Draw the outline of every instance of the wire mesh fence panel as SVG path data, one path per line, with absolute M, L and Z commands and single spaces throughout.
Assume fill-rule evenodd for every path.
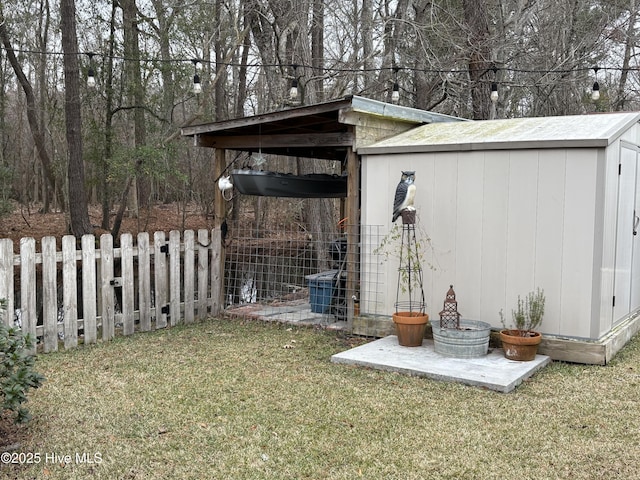
M 381 226 L 362 226 L 356 239 L 348 239 L 346 233 L 338 233 L 327 241 L 319 240 L 327 237 L 297 226 L 272 231 L 261 229 L 258 235 L 250 226 L 232 225 L 226 249 L 224 288 L 226 314 L 281 322 L 346 328 L 354 317 L 360 317 L 381 315 L 378 311 L 381 285 L 380 260 L 374 250 L 382 238 Z M 355 254 L 349 256 L 348 243 L 355 245 Z

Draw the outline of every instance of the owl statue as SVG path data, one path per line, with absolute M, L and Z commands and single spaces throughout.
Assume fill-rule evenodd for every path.
M 395 194 L 392 221 L 394 223 L 404 210 L 413 210 L 414 201 L 416 188 L 414 183 L 415 179 L 415 171 L 402 171 L 401 179 L 396 189 Z

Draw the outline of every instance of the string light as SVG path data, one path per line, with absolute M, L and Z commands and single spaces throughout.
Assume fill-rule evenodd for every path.
M 399 102 L 400 96 L 399 89 L 399 85 L 397 79 L 397 74 L 399 70 L 399 67 L 395 67 L 393 68 L 394 76 L 394 81 L 392 89 L 391 99 L 392 103 L 396 104 Z
M 95 88 L 96 84 L 95 72 L 94 71 L 92 63 L 92 60 L 95 55 L 94 53 L 90 52 L 86 54 L 89 58 L 89 66 L 87 72 L 87 86 L 90 88 Z
M 591 97 L 593 101 L 598 101 L 600 98 L 600 89 L 599 84 L 597 80 L 597 73 L 599 69 L 599 67 L 595 66 L 597 67 L 593 67 L 594 73 L 596 80 L 593 85 L 592 90 Z
M 496 82 L 492 82 L 491 87 L 491 89 L 490 98 L 493 103 L 496 103 L 498 101 L 499 97 L 498 91 L 498 87 Z
M 202 91 L 202 87 L 200 77 L 198 73 L 197 73 L 200 68 L 201 70 L 201 64 L 200 60 L 196 58 L 191 60 L 193 64 L 196 71 L 196 72 L 193 77 L 193 92 L 195 95 L 199 95 Z
M 296 100 L 298 96 L 299 91 L 298 87 L 297 70 L 298 66 L 297 64 L 293 64 L 292 66 L 293 70 L 293 78 L 289 92 L 289 96 L 290 100 Z
M 210 60 L 192 59 L 181 57 L 166 59 L 154 57 L 144 58 L 131 58 L 115 55 L 108 55 L 90 52 L 81 52 L 77 54 L 89 56 L 90 60 L 95 56 L 124 61 L 137 61 L 150 64 L 165 63 L 176 63 L 193 62 L 197 70 L 202 68 L 203 63 L 215 63 Z M 529 69 L 505 67 L 500 68 L 509 74 L 538 74 L 544 77 L 554 74 L 564 76 L 571 74 L 592 71 L 597 74 L 599 70 L 604 68 L 596 67 L 579 67 L 566 69 Z M 435 75 L 454 75 L 459 74 L 464 76 L 469 74 L 468 68 L 436 69 L 403 67 L 411 72 Z M 342 73 L 349 74 L 362 74 L 380 72 L 384 67 L 363 68 L 351 67 L 340 68 L 335 66 L 324 70 L 325 73 L 333 75 Z M 245 64 L 231 62 L 218 65 L 222 67 L 263 68 L 281 68 L 280 64 L 261 64 L 255 63 Z M 12 50 L 17 53 L 39 55 L 63 56 L 65 52 L 53 51 L 44 51 L 29 49 L 17 49 Z M 91 63 L 87 70 L 87 86 L 92 87 L 96 84 L 95 71 Z M 639 67 L 626 67 L 608 66 L 603 69 L 614 72 L 633 71 L 639 71 Z M 594 102 L 600 99 L 600 88 L 597 78 L 592 87 L 591 97 Z M 202 93 L 202 87 L 200 76 L 196 71 L 193 80 L 194 93 Z M 295 89 L 299 90 L 298 78 L 294 78 L 291 83 L 290 93 L 298 93 Z M 491 93 L 493 99 L 498 94 L 497 82 L 493 81 L 491 85 Z M 518 87 L 539 86 L 538 82 L 527 84 L 518 82 Z M 393 84 L 392 97 L 396 96 L 394 92 L 397 82 Z M 5 45 L 0 45 L 0 50 L 6 49 Z M 296 67 L 304 67 L 304 65 L 296 65 Z M 399 85 L 397 91 L 399 96 Z
M 490 99 L 494 104 L 498 101 L 499 97 L 498 90 L 498 86 L 496 80 L 497 73 L 498 69 L 495 65 L 491 68 L 494 74 L 494 79 L 492 83 L 491 84 L 491 88 Z

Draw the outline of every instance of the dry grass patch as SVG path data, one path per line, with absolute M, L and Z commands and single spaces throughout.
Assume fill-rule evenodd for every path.
M 29 407 L 35 419 L 23 433 L 19 453 L 40 453 L 41 461 L 36 465 L 0 466 L 1 478 L 103 479 L 356 479 L 478 479 L 507 478 L 548 479 L 637 478 L 637 449 L 640 444 L 640 377 L 637 365 L 640 358 L 640 341 L 634 340 L 609 367 L 595 367 L 554 363 L 509 395 L 458 385 L 329 363 L 332 354 L 349 348 L 348 340 L 334 333 L 292 329 L 282 326 L 213 319 L 200 324 L 137 335 L 88 348 L 40 356 L 37 367 L 48 381 L 32 395 Z M 75 453 L 94 459 L 98 453 L 101 463 L 76 463 Z M 48 461 L 52 454 L 73 456 L 70 463 Z

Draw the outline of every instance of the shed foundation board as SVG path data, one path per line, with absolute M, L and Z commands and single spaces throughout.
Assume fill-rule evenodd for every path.
M 485 388 L 505 393 L 511 392 L 520 384 L 551 361 L 550 357 L 538 354 L 535 359 L 529 362 L 519 362 L 506 359 L 501 349 L 495 349 L 487 355 L 482 357 L 463 359 L 446 357 L 434 352 L 432 340 L 424 340 L 422 347 L 404 347 L 399 345 L 395 335 L 383 338 L 334 355 L 331 359 L 333 363 L 354 365 L 447 381 Z

